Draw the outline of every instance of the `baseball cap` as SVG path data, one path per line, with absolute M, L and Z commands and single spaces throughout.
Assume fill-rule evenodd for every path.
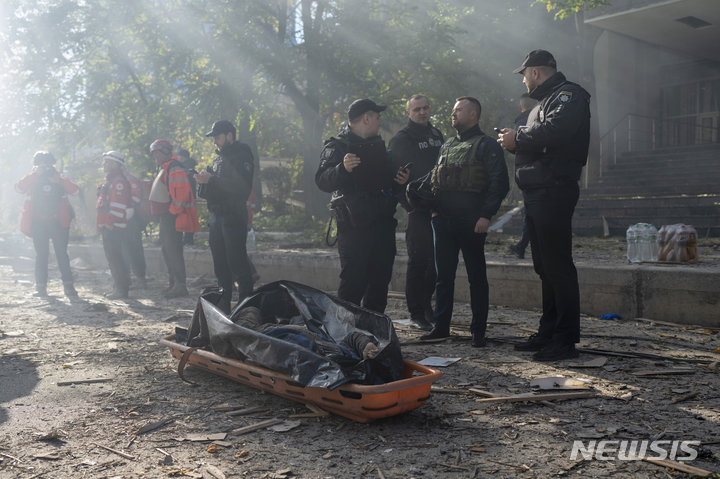
M 55 163 L 56 160 L 53 154 L 47 151 L 37 151 L 33 156 L 33 164 L 38 165 L 48 163 Z
M 522 73 L 527 67 L 544 66 L 548 66 L 553 68 L 557 68 L 557 63 L 552 54 L 544 50 L 534 50 L 527 54 L 520 68 L 513 70 L 514 74 Z
M 381 112 L 387 109 L 387 105 L 378 105 L 371 100 L 367 99 L 358 99 L 351 104 L 348 109 L 348 120 L 351 121 L 355 119 L 361 115 L 369 111 Z
M 212 130 L 205 135 L 207 137 L 214 137 L 226 133 L 231 133 L 236 134 L 236 129 L 230 121 L 226 120 L 220 120 L 213 123 Z

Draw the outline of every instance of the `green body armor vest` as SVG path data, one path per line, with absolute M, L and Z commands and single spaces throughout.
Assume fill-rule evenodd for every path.
M 446 144 L 442 151 L 439 164 L 433 168 L 431 180 L 434 194 L 443 191 L 459 191 L 478 192 L 487 189 L 488 184 L 485 171 L 484 163 L 475 159 L 476 153 L 480 143 L 487 135 L 478 135 L 465 142 L 458 141 L 455 137 Z

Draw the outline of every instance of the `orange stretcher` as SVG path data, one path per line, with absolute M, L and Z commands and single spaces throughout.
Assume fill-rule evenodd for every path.
M 160 344 L 168 347 L 173 357 L 181 360 L 188 349 L 194 349 L 186 358 L 189 365 L 197 369 L 204 370 L 282 397 L 306 404 L 313 404 L 329 412 L 363 423 L 368 423 L 378 419 L 392 416 L 415 409 L 423 405 L 430 395 L 431 384 L 443 377 L 441 372 L 407 360 L 404 361 L 404 372 L 403 379 L 381 385 L 371 386 L 348 383 L 332 391 L 318 387 L 306 387 L 284 374 L 229 358 L 223 357 L 208 351 L 192 348 L 176 343 L 174 334 L 161 339 Z

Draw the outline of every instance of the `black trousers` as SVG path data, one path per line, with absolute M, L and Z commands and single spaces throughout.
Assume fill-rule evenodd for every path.
M 252 293 L 253 289 L 252 272 L 252 267 L 248 258 L 246 249 L 247 231 L 247 219 L 233 213 L 221 215 L 212 214 L 209 226 L 209 240 L 213 261 L 215 273 L 219 286 L 223 288 L 223 295 L 217 307 L 230 314 L 233 281 L 237 280 L 239 288 L 239 301 L 241 301 Z
M 170 213 L 165 213 L 160 216 L 160 224 L 159 233 L 163 257 L 167 266 L 171 284 L 180 284 L 185 285 L 186 281 L 186 272 L 184 260 L 182 239 L 183 241 L 183 233 L 176 231 L 175 225 L 176 217 Z
M 527 247 L 529 243 L 530 239 L 528 228 L 527 217 L 527 213 L 526 208 L 523 212 L 523 225 L 522 230 L 521 237 L 519 241 L 516 246 L 519 251 L 524 252 Z M 523 191 L 523 201 L 526 197 L 526 195 Z
M 122 254 L 123 245 L 125 242 L 125 231 L 115 228 L 112 230 L 102 229 L 103 248 L 108 262 L 115 287 L 115 291 L 124 295 L 128 294 L 130 279 L 129 267 Z
M 537 334 L 563 343 L 578 343 L 580 338 L 580 304 L 578 278 L 572 255 L 572 218 L 579 196 L 579 185 L 575 182 L 570 182 L 565 184 L 548 188 L 541 188 L 528 191 L 525 198 L 526 214 L 534 267 L 542 282 L 543 312 Z
M 338 223 L 338 251 L 341 263 L 340 284 L 338 288 L 338 298 L 383 314 L 387 304 L 388 287 L 392 276 L 392 269 L 396 252 L 395 233 L 397 222 L 394 218 L 380 218 L 371 225 L 364 228 L 355 228 L 344 222 Z
M 479 213 L 451 218 L 439 215 L 432 218 L 432 223 L 435 242 L 435 257 L 437 272 L 435 320 L 435 328 L 444 332 L 449 332 L 454 303 L 455 281 L 460 252 L 462 252 L 467 273 L 470 290 L 472 320 L 470 329 L 471 333 L 484 337 L 486 330 L 489 306 L 489 287 L 487 279 L 484 249 L 486 235 L 473 232 L 480 217 Z
M 59 218 L 54 220 L 34 220 L 31 225 L 31 232 L 36 253 L 35 272 L 36 285 L 47 285 L 48 279 L 48 269 L 50 246 L 50 240 L 52 240 L 55 253 L 63 284 L 73 284 L 73 280 L 67 248 L 69 240 L 69 228 L 62 228 Z
M 407 216 L 406 240 L 408 256 L 406 275 L 406 295 L 408 311 L 413 318 L 425 318 L 426 313 L 432 315 L 433 309 L 431 303 L 431 299 L 435 289 L 436 273 L 434 259 L 433 236 L 430 212 L 415 211 Z
M 137 213 L 127 222 L 127 226 L 125 232 L 125 240 L 123 246 L 123 253 L 126 263 L 130 264 L 132 273 L 138 278 L 144 278 L 146 274 L 146 262 L 144 254 L 144 249 L 142 239 L 142 233 L 146 226 L 144 222 Z

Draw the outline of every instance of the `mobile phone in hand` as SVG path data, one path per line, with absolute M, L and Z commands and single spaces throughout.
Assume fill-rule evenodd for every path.
M 405 171 L 409 170 L 414 166 L 414 162 L 409 162 L 409 163 L 405 165 L 402 169 Z
M 496 127 L 494 128 L 493 128 L 495 132 L 500 133 L 501 133 L 501 129 Z

